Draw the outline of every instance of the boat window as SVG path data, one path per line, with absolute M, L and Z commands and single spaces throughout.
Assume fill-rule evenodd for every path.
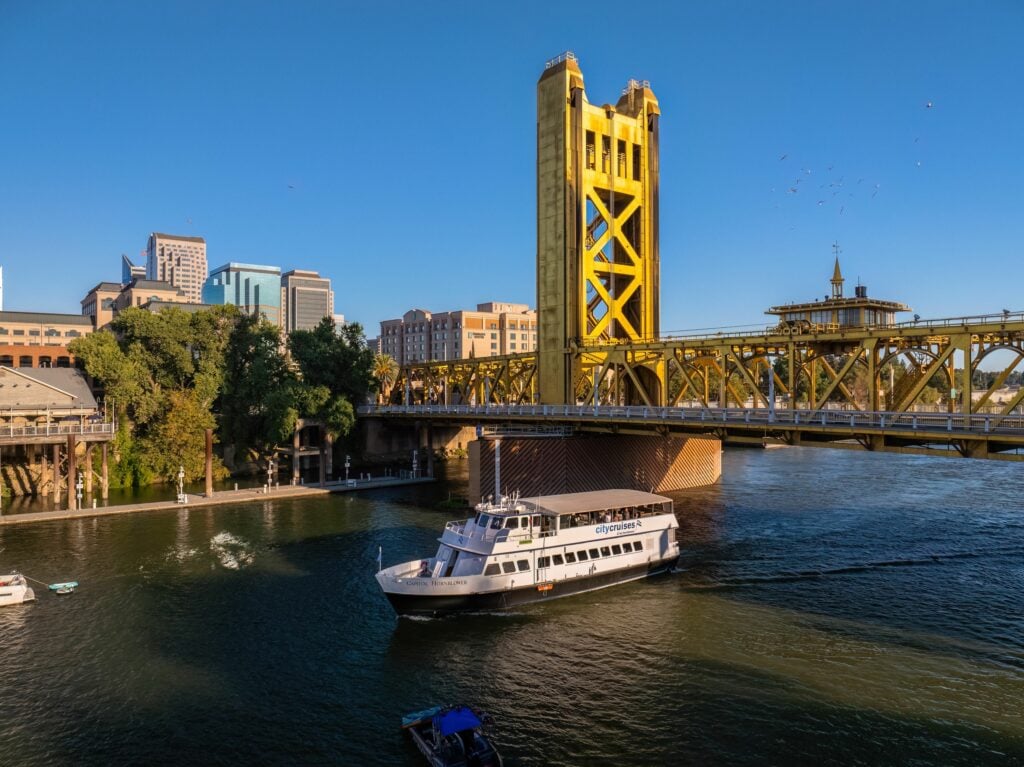
M 524 529 L 528 528 L 530 526 L 529 523 L 529 517 L 521 517 L 520 520 L 520 527 Z
M 587 561 L 588 559 L 588 555 L 586 550 L 580 550 L 578 553 L 579 561 Z
M 458 559 L 452 572 L 452 576 L 461 576 L 480 575 L 483 571 L 486 558 L 482 556 L 470 555 L 464 552 L 462 552 Z
M 600 556 L 598 549 L 594 548 L 596 549 L 591 549 L 589 550 L 590 558 L 593 559 L 598 559 Z
M 518 529 L 519 521 L 518 517 L 510 517 L 505 520 L 505 528 L 510 529 Z
M 503 562 L 502 565 L 503 572 L 506 574 L 512 574 L 516 572 L 516 567 L 514 562 L 509 561 L 507 562 Z
M 628 553 L 632 551 L 632 544 L 628 542 L 623 542 L 622 547 L 624 552 Z
M 491 576 L 500 574 L 500 568 L 497 563 L 493 563 L 486 566 L 484 573 L 484 575 Z
M 519 571 L 524 572 L 530 570 L 530 565 L 528 560 L 519 560 L 517 563 Z
M 633 542 L 634 548 L 635 551 L 639 551 L 643 549 L 643 545 L 641 540 L 637 540 Z
M 550 566 L 550 557 L 539 557 L 537 564 L 538 568 L 545 568 Z
M 501 529 L 502 525 L 502 518 L 495 516 L 492 520 L 490 525 L 491 529 Z
M 606 557 L 611 555 L 609 547 L 601 547 L 600 551 L 602 556 Z
M 532 518 L 532 526 L 537 527 L 539 527 L 541 523 L 541 516 L 539 515 L 533 515 Z
M 576 562 L 576 557 L 575 553 L 571 552 L 566 552 L 565 557 L 566 562 L 571 564 Z
M 561 554 L 556 554 L 552 557 L 554 565 L 563 565 L 564 561 Z
M 479 514 L 476 521 L 479 526 L 485 528 L 487 527 L 489 520 L 489 516 L 484 514 Z
M 622 548 L 621 546 L 616 544 L 611 547 L 613 556 L 614 555 L 620 555 L 622 552 Z

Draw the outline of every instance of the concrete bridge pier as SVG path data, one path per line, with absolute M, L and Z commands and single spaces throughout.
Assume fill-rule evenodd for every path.
M 581 434 L 570 436 L 520 436 L 506 434 L 501 436 L 501 492 L 508 494 L 517 492 L 524 497 L 617 488 L 627 488 L 655 492 L 666 492 L 713 484 L 721 478 L 721 442 L 714 438 L 609 434 Z M 495 438 L 486 437 L 470 443 L 470 476 L 469 501 L 473 505 L 495 492 Z

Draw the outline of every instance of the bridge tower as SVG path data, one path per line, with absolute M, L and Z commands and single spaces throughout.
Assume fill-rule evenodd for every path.
M 575 56 L 569 51 L 548 62 L 537 86 L 537 239 L 538 373 L 541 402 L 548 404 L 576 403 L 595 367 L 602 364 L 609 343 L 655 339 L 659 335 L 659 293 L 658 210 L 659 188 L 659 104 L 648 83 L 630 80 L 616 105 L 595 106 L 587 101 L 582 74 Z M 641 374 L 658 379 L 666 375 L 663 365 L 637 368 Z M 657 380 L 644 382 L 644 389 L 657 392 L 662 389 Z M 630 386 L 625 379 L 616 386 Z

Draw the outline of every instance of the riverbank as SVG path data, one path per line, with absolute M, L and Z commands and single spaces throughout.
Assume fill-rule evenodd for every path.
M 88 518 L 142 512 L 192 508 L 304 497 L 428 483 L 436 481 L 431 477 L 407 478 L 381 477 L 365 480 L 337 481 L 315 486 L 305 485 L 277 487 L 268 493 L 261 487 L 237 490 L 219 491 L 208 497 L 203 494 L 187 494 L 187 503 L 179 503 L 173 500 L 117 505 L 77 510 L 61 510 L 38 512 L 30 512 L 0 516 L 0 526 L 69 519 Z

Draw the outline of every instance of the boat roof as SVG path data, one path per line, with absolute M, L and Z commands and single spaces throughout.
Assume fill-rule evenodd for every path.
M 471 709 L 465 706 L 458 706 L 440 713 L 433 717 L 433 724 L 443 737 L 454 733 L 481 727 L 481 721 Z
M 672 501 L 668 497 L 631 489 L 609 489 L 603 490 L 543 496 L 521 499 L 522 503 L 532 505 L 555 514 L 577 513 L 651 504 L 658 504 Z

